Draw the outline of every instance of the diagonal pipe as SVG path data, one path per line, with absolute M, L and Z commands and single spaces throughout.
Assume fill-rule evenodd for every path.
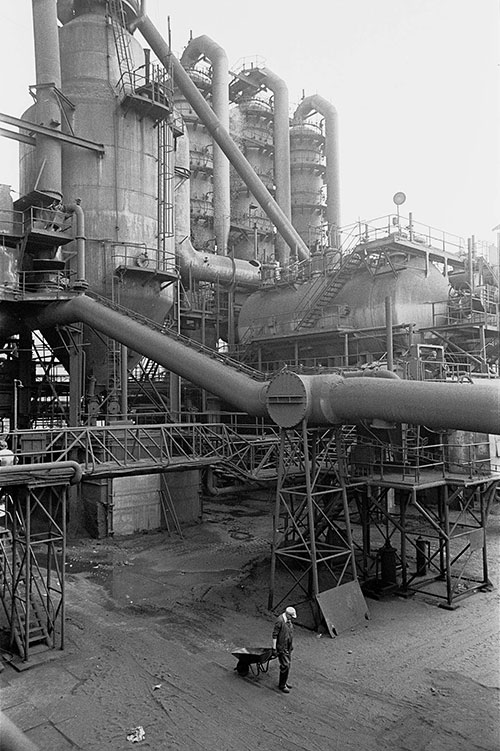
M 160 61 L 168 69 L 169 63 L 173 70 L 176 85 L 197 114 L 209 132 L 225 154 L 263 210 L 274 224 L 291 249 L 293 256 L 297 256 L 301 259 L 309 259 L 309 251 L 306 245 L 285 214 L 271 195 L 211 108 L 176 57 L 171 53 L 170 48 L 147 16 L 139 21 L 138 28 L 144 38 Z

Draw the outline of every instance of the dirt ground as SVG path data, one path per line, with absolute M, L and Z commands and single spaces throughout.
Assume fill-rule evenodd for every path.
M 153 749 L 231 751 L 235 749 L 305 751 L 499 751 L 499 631 L 500 515 L 491 515 L 488 529 L 490 576 L 496 589 L 468 597 L 453 611 L 442 610 L 427 596 L 366 600 L 371 617 L 334 639 L 297 625 L 291 675 L 292 691 L 287 696 L 277 690 L 278 661 L 271 661 L 268 673 L 243 678 L 234 671 L 236 661 L 230 652 L 243 646 L 270 646 L 274 616 L 266 610 L 272 499 L 264 495 L 206 502 L 203 523 L 184 530 L 184 539 L 159 532 L 118 539 L 74 541 L 68 545 L 65 649 L 30 669 L 18 671 L 6 661 L 0 675 L 2 710 L 43 751 Z M 146 736 L 136 744 L 126 736 L 141 726 Z

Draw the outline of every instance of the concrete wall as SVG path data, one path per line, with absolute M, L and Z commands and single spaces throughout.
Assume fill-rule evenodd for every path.
M 82 495 L 84 510 L 84 523 L 88 533 L 97 538 L 101 538 L 112 535 L 128 535 L 147 530 L 167 529 L 160 492 L 167 485 L 179 525 L 198 523 L 202 516 L 201 487 L 200 470 L 191 470 L 171 472 L 130 477 L 100 478 L 84 480 L 82 487 Z M 168 527 L 175 532 L 175 522 L 167 504 Z

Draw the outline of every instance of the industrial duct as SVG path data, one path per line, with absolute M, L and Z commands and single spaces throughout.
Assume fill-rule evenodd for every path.
M 309 249 L 284 213 L 250 165 L 188 75 L 148 17 L 139 20 L 138 29 L 155 54 L 165 67 L 171 65 L 177 86 L 196 113 L 214 139 L 221 148 L 266 214 L 290 247 L 293 255 L 305 260 L 309 255 Z
M 325 146 L 326 168 L 327 202 L 327 219 L 330 230 L 336 230 L 340 225 L 339 165 L 338 146 L 338 118 L 336 109 L 331 102 L 316 94 L 303 99 L 294 113 L 294 123 L 303 122 L 310 114 L 317 112 L 325 117 Z
M 186 69 L 192 67 L 203 54 L 212 62 L 212 103 L 213 109 L 223 127 L 229 132 L 229 96 L 228 92 L 229 80 L 227 55 L 221 46 L 204 35 L 191 40 L 182 55 L 180 62 Z M 214 230 L 218 252 L 225 255 L 227 251 L 230 223 L 230 176 L 229 161 L 214 139 L 213 150 L 213 188 L 214 210 Z
M 263 383 L 178 341 L 104 306 L 82 294 L 66 302 L 54 303 L 23 319 L 33 329 L 44 329 L 80 321 L 107 335 L 232 404 L 235 408 L 255 416 L 268 416 L 281 428 L 295 427 L 305 420 L 310 426 L 349 424 L 375 418 L 390 422 L 424 425 L 432 429 L 452 429 L 500 434 L 500 385 L 497 381 L 483 384 L 468 383 L 417 382 L 388 378 L 345 377 L 333 374 L 304 376 L 288 371 L 281 372 L 270 382 Z
M 260 265 L 257 261 L 246 261 L 199 251 L 194 248 L 191 241 L 190 214 L 189 161 L 189 138 L 186 127 L 183 136 L 177 139 L 176 152 L 176 171 L 180 178 L 176 189 L 175 212 L 175 229 L 176 251 L 181 273 L 185 279 L 189 276 L 198 281 L 218 282 L 225 285 L 255 286 L 261 282 Z

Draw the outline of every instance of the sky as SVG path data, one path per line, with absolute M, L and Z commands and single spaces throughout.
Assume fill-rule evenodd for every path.
M 176 2 L 146 0 L 147 14 L 164 35 L 170 25 L 173 52 L 179 56 L 190 38 L 206 34 L 225 49 L 232 69 L 241 67 L 242 58 L 258 58 L 288 84 L 292 114 L 303 95 L 319 94 L 335 105 L 339 118 L 340 190 L 342 225 L 394 213 L 394 193 L 404 191 L 407 199 L 400 213 L 412 212 L 414 221 L 461 236 L 495 243 L 497 233 L 492 231 L 500 221 L 500 0 L 317 0 L 313 5 L 295 0 L 255 0 L 238 3 L 227 0 Z M 1 17 L 4 33 L 0 53 L 0 111 L 17 117 L 32 103 L 27 87 L 35 81 L 30 0 L 18 0 L 14 3 L 2 3 Z M 18 190 L 17 143 L 0 136 L 0 181 Z

